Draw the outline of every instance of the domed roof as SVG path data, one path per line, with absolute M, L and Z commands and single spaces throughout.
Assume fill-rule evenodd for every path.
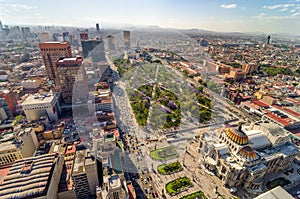
M 244 145 L 248 144 L 248 136 L 242 131 L 238 131 L 234 129 L 227 129 L 226 132 L 226 134 L 231 140 L 240 145 Z
M 258 159 L 259 157 L 253 149 L 249 146 L 246 146 L 242 148 L 238 153 L 238 156 L 239 154 L 242 158 L 243 157 L 249 161 L 253 161 Z

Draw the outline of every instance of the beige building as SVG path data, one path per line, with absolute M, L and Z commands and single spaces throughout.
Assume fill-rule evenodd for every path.
M 46 117 L 51 121 L 56 121 L 58 118 L 58 114 L 59 110 L 58 101 L 56 96 L 49 93 L 45 94 L 36 94 L 28 96 L 26 99 L 21 105 L 22 110 L 24 110 L 26 117 L 28 121 L 38 120 L 42 117 Z
M 286 133 L 279 127 L 274 124 L 270 125 L 269 123 L 264 124 L 240 127 L 238 129 L 226 128 L 219 129 L 219 132 L 207 133 L 203 134 L 200 146 L 200 155 L 201 153 L 200 164 L 204 165 L 207 169 L 215 173 L 224 183 L 227 187 L 238 187 L 243 188 L 247 192 L 255 195 L 261 193 L 263 189 L 264 180 L 264 176 L 269 173 L 278 172 L 289 168 L 295 158 L 298 150 L 290 141 L 289 134 Z
M 86 198 L 91 195 L 95 195 L 96 193 L 96 187 L 99 186 L 98 174 L 97 167 L 97 163 L 96 159 L 92 156 L 88 150 L 79 150 L 81 151 L 76 151 L 72 174 L 73 184 L 74 182 L 74 188 L 77 199 L 84 198 Z
M 124 179 L 122 179 L 119 175 L 115 174 L 113 175 L 109 176 L 104 176 L 103 189 L 101 193 L 101 197 L 104 199 L 106 198 L 113 199 L 127 199 L 129 198 L 128 193 L 123 187 L 126 187 L 126 184 L 124 184 Z
M 11 168 L 0 187 L 0 194 L 1 198 L 28 198 L 49 199 L 53 199 L 57 198 L 57 192 L 63 166 L 64 160 L 61 156 L 53 153 L 35 157 L 31 157 L 19 160 L 14 163 Z
M 35 133 L 33 129 L 31 128 L 25 128 L 27 129 L 17 132 L 6 132 L 1 135 L 2 137 L 0 140 L 0 166 L 3 166 L 8 165 L 13 163 L 17 160 L 28 157 L 31 157 L 34 153 L 35 150 L 39 147 L 39 143 Z
M 246 63 L 248 64 L 244 64 L 242 67 L 242 71 L 243 69 L 245 73 L 248 74 L 252 74 L 252 73 L 257 71 L 258 69 L 258 65 L 254 63 Z

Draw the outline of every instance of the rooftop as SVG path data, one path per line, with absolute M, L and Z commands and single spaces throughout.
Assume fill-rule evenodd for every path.
M 42 196 L 46 194 L 51 178 L 54 164 L 57 160 L 57 154 L 46 154 L 48 155 L 43 155 L 36 157 L 25 158 L 17 161 L 13 164 L 4 180 L 4 181 L 0 187 L 0 195 L 5 198 L 32 198 Z
M 52 102 L 55 97 L 54 96 L 54 95 L 47 93 L 49 94 L 41 95 L 42 94 L 29 95 L 22 104 L 22 106 L 27 105 L 45 104 L 48 104 Z
M 293 199 L 293 197 L 286 191 L 280 186 L 278 186 L 274 188 L 254 198 L 255 199 Z

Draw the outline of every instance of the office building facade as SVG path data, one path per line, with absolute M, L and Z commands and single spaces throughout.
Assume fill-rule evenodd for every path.
M 61 88 L 60 87 L 59 75 L 55 63 L 60 57 L 72 57 L 71 47 L 69 42 L 47 42 L 43 43 L 40 43 L 39 45 L 44 65 L 49 79 L 54 81 L 55 85 L 54 91 L 56 92 L 60 92 Z

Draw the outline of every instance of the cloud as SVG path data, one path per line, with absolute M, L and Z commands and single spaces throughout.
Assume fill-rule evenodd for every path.
M 289 9 L 287 8 L 283 8 L 279 11 L 282 12 L 287 11 Z
M 31 6 L 20 4 L 9 4 L 10 7 L 18 9 L 23 9 L 28 10 L 35 9 L 38 7 L 36 6 Z
M 282 9 L 295 6 L 295 4 L 276 4 L 278 5 L 268 6 L 263 6 L 263 8 L 272 10 L 280 8 L 284 8 Z
M 235 4 L 222 4 L 221 7 L 224 8 L 229 9 L 233 9 L 237 7 L 237 5 Z
M 260 20 L 275 20 L 290 19 L 298 19 L 300 15 L 300 12 L 298 12 L 288 15 L 268 15 L 264 13 L 260 13 L 260 14 L 256 16 L 252 16 L 252 18 Z

